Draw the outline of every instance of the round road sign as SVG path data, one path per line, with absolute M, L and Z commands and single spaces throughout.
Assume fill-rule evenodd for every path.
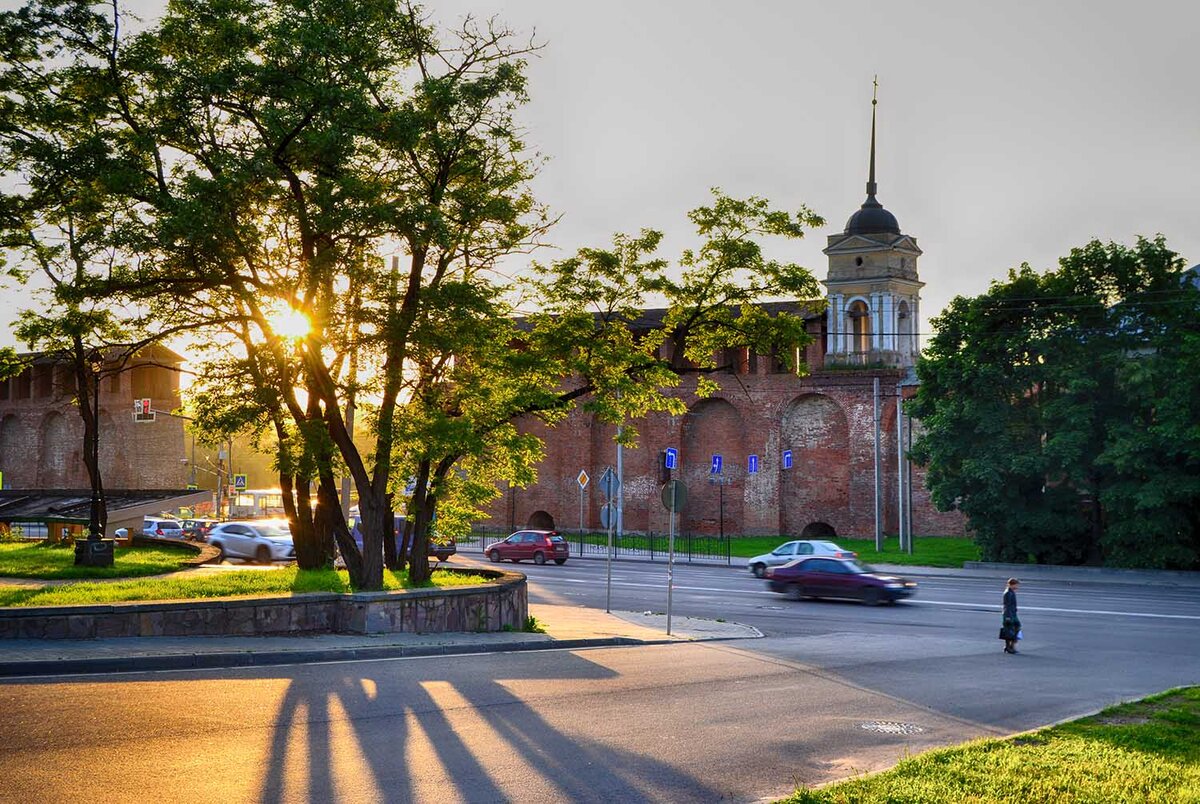
M 686 503 L 687 497 L 687 490 L 685 484 L 681 481 L 672 479 L 662 486 L 661 497 L 664 508 L 669 511 L 677 513 L 683 509 Z

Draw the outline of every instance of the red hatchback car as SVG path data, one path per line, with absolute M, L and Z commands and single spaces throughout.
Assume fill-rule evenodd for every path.
M 493 562 L 508 560 L 515 562 L 528 559 L 539 565 L 544 564 L 549 559 L 560 565 L 564 564 L 569 556 L 569 544 L 558 532 L 539 530 L 522 530 L 514 533 L 502 541 L 495 542 L 488 546 L 485 554 Z
M 884 602 L 893 603 L 916 593 L 917 583 L 900 577 L 881 574 L 853 559 L 842 559 L 831 557 L 809 557 L 777 567 L 768 567 L 765 573 L 770 591 L 782 592 L 792 599 L 829 597 L 857 599 L 874 606 Z

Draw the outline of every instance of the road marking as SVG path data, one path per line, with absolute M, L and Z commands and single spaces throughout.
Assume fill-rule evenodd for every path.
M 1104 610 L 1076 609 L 1053 607 L 1021 606 L 1019 611 L 1038 611 L 1060 613 L 1103 615 L 1163 619 L 1175 619 L 1195 621 L 1200 621 L 1200 615 L 1167 614 Z M 1003 607 L 989 604 L 978 604 L 930 600 L 922 599 L 913 603 L 977 609 L 988 611 L 1001 611 Z
M 1120 616 L 1157 619 L 1174 619 L 1192 621 L 1200 621 L 1200 615 L 1170 614 L 1121 611 L 1029 606 L 1021 606 L 1021 611 L 1037 611 L 1044 612 Z M 964 608 L 988 611 L 1002 611 L 1002 606 L 990 604 L 932 600 L 922 598 L 905 601 L 911 604 L 924 604 Z M 674 589 L 678 591 L 727 593 L 732 592 L 762 596 L 778 597 L 778 593 L 767 591 L 691 586 L 675 584 Z M 614 581 L 614 586 L 620 586 L 653 589 L 660 589 L 662 584 L 652 584 Z M 594 583 L 594 581 L 561 578 L 557 581 L 567 583 Z

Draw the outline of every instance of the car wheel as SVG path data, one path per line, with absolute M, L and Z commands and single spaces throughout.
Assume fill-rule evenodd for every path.
M 557 565 L 562 565 L 566 563 L 567 559 L 565 558 L 559 558 L 554 560 Z
M 498 551 L 493 549 L 488 552 L 488 557 L 491 562 L 495 563 L 500 561 L 500 555 Z
M 790 600 L 800 600 L 803 596 L 803 588 L 798 584 L 792 583 L 794 584 L 789 584 L 785 592 L 785 597 Z
M 754 576 L 758 578 L 765 578 L 765 565 L 761 563 L 756 563 L 751 566 L 751 571 Z
M 449 554 L 443 553 L 434 554 L 439 562 L 446 562 L 450 558 Z
M 880 604 L 882 600 L 882 596 L 880 590 L 875 587 L 868 587 L 863 594 L 863 602 L 869 606 L 876 606 Z
M 546 559 L 544 553 L 540 552 L 535 553 L 533 558 L 535 565 L 545 565 Z
M 223 544 L 219 543 L 219 542 L 212 545 L 218 550 L 218 563 L 225 561 L 227 557 L 227 554 Z
M 255 553 L 255 561 L 260 564 L 269 564 L 271 558 L 270 549 L 264 545 L 257 546 Z

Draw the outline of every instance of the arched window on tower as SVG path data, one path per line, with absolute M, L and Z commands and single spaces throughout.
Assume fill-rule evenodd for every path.
M 914 324 L 910 309 L 907 301 L 901 300 L 897 307 L 897 319 L 898 351 L 909 356 L 915 352 L 915 345 L 913 337 Z
M 850 304 L 847 310 L 847 315 L 850 320 L 850 344 L 852 353 L 865 354 L 871 350 L 871 323 L 870 309 L 864 301 L 856 300 Z

